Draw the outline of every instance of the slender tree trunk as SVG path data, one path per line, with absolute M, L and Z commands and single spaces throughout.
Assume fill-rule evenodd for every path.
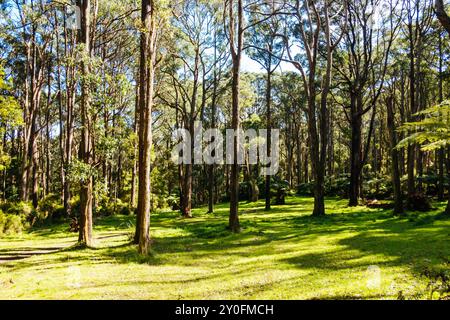
M 238 213 L 239 203 L 239 175 L 240 173 L 238 161 L 238 151 L 240 139 L 238 129 L 240 128 L 239 107 L 240 102 L 239 98 L 240 92 L 240 74 L 243 45 L 244 27 L 244 15 L 243 0 L 237 0 L 229 2 L 229 28 L 230 46 L 232 54 L 232 61 L 233 65 L 232 70 L 232 128 L 235 132 L 233 151 L 233 164 L 231 165 L 230 200 L 229 229 L 233 232 L 240 232 L 240 226 Z M 235 20 L 235 3 L 237 6 L 237 23 Z
M 349 206 L 354 207 L 358 205 L 359 201 L 359 187 L 360 183 L 361 163 L 361 118 L 358 113 L 355 105 L 355 109 L 352 113 L 352 119 L 351 123 L 352 131 L 352 135 L 350 153 L 350 197 Z
M 80 3 L 81 13 L 81 42 L 84 46 L 84 53 L 85 57 L 81 63 L 83 79 L 82 78 L 81 110 L 81 138 L 79 154 L 80 161 L 88 167 L 92 165 L 91 161 L 92 153 L 92 138 L 90 132 L 91 129 L 90 112 L 91 95 L 89 82 L 87 78 L 90 72 L 89 61 L 92 55 L 90 34 L 91 24 L 91 12 L 90 8 L 91 4 L 91 0 L 84 0 Z M 93 207 L 93 178 L 91 174 L 87 173 L 80 183 L 80 220 L 79 243 L 88 247 L 91 247 L 93 243 L 92 235 L 93 221 L 92 213 Z
M 239 200 L 239 175 L 238 152 L 238 145 L 240 137 L 237 130 L 239 129 L 239 108 L 240 68 L 240 61 L 234 61 L 233 72 L 232 99 L 232 129 L 234 129 L 236 134 L 234 141 L 233 154 L 234 162 L 231 166 L 230 187 L 230 206 L 229 227 L 231 231 L 236 232 L 240 232 L 240 226 L 238 214 Z
M 23 40 L 25 43 L 26 51 L 25 74 L 26 74 L 24 86 L 24 118 L 25 124 L 22 133 L 23 145 L 20 184 L 20 199 L 23 201 L 28 201 L 29 197 L 29 173 L 30 169 L 29 154 L 31 126 L 30 123 L 33 119 L 33 107 L 32 103 L 33 83 L 34 79 L 29 76 L 33 73 L 32 60 L 32 53 L 30 41 L 27 41 L 25 30 L 24 33 Z
M 52 100 L 51 97 L 51 86 L 52 78 L 51 74 L 52 70 L 52 64 L 49 60 L 48 67 L 47 90 L 47 109 L 45 115 L 46 139 L 46 149 L 45 156 L 46 160 L 45 173 L 45 186 L 44 190 L 46 195 L 50 193 L 51 173 L 51 156 L 50 158 L 51 153 L 50 149 L 51 145 L 50 128 L 50 109 Z
M 351 96 L 351 128 L 352 132 L 351 141 L 351 149 L 350 178 L 350 183 L 349 206 L 358 206 L 359 204 L 362 166 L 361 168 L 362 156 L 362 107 L 360 103 L 361 99 L 363 99 L 358 96 Z
M 39 195 L 38 194 L 39 183 L 38 180 L 38 153 L 37 146 L 38 130 L 37 126 L 38 116 L 38 111 L 40 107 L 41 90 L 43 83 L 43 61 L 38 61 L 38 50 L 36 42 L 36 30 L 34 26 L 33 27 L 32 58 L 32 70 L 31 74 L 32 78 L 31 87 L 31 106 L 30 117 L 31 121 L 30 126 L 29 154 L 28 158 L 29 164 L 28 176 L 27 180 L 31 182 L 31 199 L 34 208 L 37 208 Z
M 267 74 L 266 102 L 267 114 L 267 149 L 268 157 L 271 158 L 271 140 L 272 118 L 271 102 L 272 80 L 272 73 L 271 69 L 272 67 L 270 63 L 269 64 Z M 265 183 L 265 210 L 270 212 L 271 208 L 271 175 L 267 175 Z
M 208 213 L 213 213 L 214 209 L 216 188 L 215 183 L 216 181 L 215 177 L 216 173 L 216 168 L 215 164 L 211 164 L 208 168 Z M 213 83 L 214 81 L 213 88 L 213 92 L 211 104 L 211 128 L 215 130 L 217 125 L 216 122 L 217 106 L 216 106 L 218 95 L 217 97 L 218 87 L 218 80 L 217 69 L 214 65 Z M 214 61 L 217 62 L 217 30 L 215 30 L 214 37 Z
M 397 138 L 395 128 L 394 110 L 393 101 L 393 97 L 389 97 L 387 100 L 387 124 L 389 132 L 390 143 L 391 157 L 391 161 L 392 171 L 391 176 L 394 192 L 394 214 L 398 215 L 403 214 L 403 204 L 401 190 L 401 186 L 399 166 L 398 156 L 398 152 L 395 148 L 397 145 Z
M 215 164 L 211 164 L 208 168 L 208 213 L 214 213 L 215 195 L 215 181 L 216 181 L 215 177 L 216 171 Z M 213 93 L 212 110 L 212 118 L 211 125 L 213 129 L 216 129 L 216 98 L 215 100 L 216 92 L 216 85 L 215 83 L 214 95 Z
M 132 171 L 131 188 L 130 202 L 130 206 L 133 210 L 136 206 L 136 188 L 137 166 L 137 152 L 138 146 L 135 142 L 133 153 L 134 151 L 134 155 Z M 135 115 L 134 119 L 133 130 L 136 136 L 138 136 L 138 129 L 139 123 L 138 125 L 139 117 L 139 104 L 140 106 L 139 99 L 139 74 L 137 71 L 136 81 L 138 85 L 136 87 L 135 110 Z M 138 244 L 137 240 L 135 244 Z
M 309 151 L 308 147 L 305 147 L 303 151 L 303 157 L 304 175 L 304 183 L 308 183 L 311 181 L 310 176 L 309 156 Z M 309 146 L 310 138 L 308 137 L 306 141 L 307 141 L 307 146 Z
M 156 51 L 155 45 L 156 41 L 155 23 L 154 18 L 155 12 L 155 8 L 153 0 L 142 0 L 141 20 L 144 26 L 144 30 L 141 34 L 141 41 L 139 98 L 140 109 L 139 124 L 139 188 L 137 217 L 138 221 L 136 230 L 137 238 L 139 238 L 139 253 L 144 255 L 148 253 L 150 242 L 150 222 L 151 200 L 151 183 L 150 179 L 151 169 L 152 123 L 153 92 L 154 90 L 154 67 Z
M 182 202 L 181 213 L 183 217 L 188 218 L 192 217 L 191 211 L 192 197 L 192 187 L 193 169 L 193 165 L 191 164 L 187 164 L 184 166 L 183 185 L 183 195 Z
M 329 117 L 328 115 L 329 123 L 329 134 L 328 132 L 329 140 L 328 152 L 327 163 L 327 172 L 328 176 L 334 178 L 335 173 L 334 170 L 334 146 L 335 142 L 334 135 L 334 124 L 333 115 L 331 111 L 330 110 L 328 111 Z
M 66 130 L 65 141 L 64 145 L 65 149 L 64 176 L 65 174 L 64 187 L 64 196 L 63 203 L 65 211 L 68 216 L 72 216 L 71 199 L 71 193 L 70 182 L 67 178 L 67 172 L 72 162 L 72 158 L 73 136 L 74 132 L 73 125 L 73 110 L 75 99 L 74 94 L 75 90 L 70 83 L 70 90 L 67 90 L 66 115 L 67 116 L 66 123 Z M 73 77 L 71 81 L 75 81 Z
M 444 201 L 444 189 L 445 175 L 444 168 L 445 148 L 441 148 L 437 151 L 438 175 L 438 201 Z M 442 103 L 444 99 L 443 94 L 443 57 L 442 38 L 440 33 L 438 38 L 439 54 L 439 102 Z
M 63 187 L 64 189 L 63 202 L 64 209 L 68 217 L 72 215 L 71 200 L 71 186 L 70 181 L 67 177 L 67 174 L 72 162 L 72 152 L 74 137 L 74 117 L 73 113 L 76 97 L 76 90 L 75 69 L 73 66 L 69 66 L 66 70 L 65 78 L 66 96 L 66 118 L 64 144 L 63 142 L 64 150 L 64 162 L 63 166 L 64 174 L 64 180 Z M 69 39 L 67 30 L 64 24 L 64 30 L 65 56 L 69 57 L 69 40 L 74 47 L 76 44 L 76 37 Z M 60 102 L 62 103 L 62 98 Z
M 56 71 L 58 94 L 58 105 L 59 127 L 60 132 L 59 137 L 59 149 L 61 161 L 60 162 L 60 166 L 61 188 L 61 200 L 64 204 L 65 192 L 65 182 L 66 178 L 65 171 L 65 164 L 66 160 L 65 158 L 64 135 L 65 137 L 64 130 L 63 107 L 63 97 L 61 69 L 61 62 L 60 45 L 56 45 Z M 55 29 L 59 28 L 57 13 L 55 11 Z M 57 32 L 56 37 L 56 43 L 59 44 L 60 42 L 59 34 Z M 67 96 L 67 89 L 66 94 Z
M 409 69 L 410 87 L 410 109 L 409 120 L 410 122 L 414 121 L 414 115 L 417 111 L 416 96 L 416 78 L 415 67 L 416 69 L 415 60 L 415 45 L 413 37 L 413 28 L 411 20 L 408 25 L 409 35 L 409 54 L 410 64 Z M 409 145 L 407 149 L 407 171 L 408 177 L 407 181 L 408 203 L 408 207 L 411 208 L 410 200 L 414 195 L 416 191 L 415 188 L 415 160 L 416 154 L 414 145 Z
M 303 173 L 302 175 L 303 169 L 302 158 L 303 152 L 303 148 L 302 144 L 303 138 L 302 130 L 300 128 L 300 124 L 298 124 L 297 129 L 295 133 L 297 148 L 297 167 L 296 165 L 297 171 L 297 185 L 299 185 L 304 182 L 303 181 Z
M 447 176 L 450 177 L 450 145 L 447 149 Z M 447 215 L 450 215 L 450 187 L 449 185 L 448 192 L 448 203 L 445 211 Z
M 310 92 L 308 112 L 308 126 L 309 130 L 310 152 L 311 163 L 312 169 L 312 173 L 314 177 L 314 205 L 313 216 L 321 216 L 325 215 L 324 192 L 324 172 L 322 171 L 322 167 L 320 159 L 320 146 L 319 135 L 317 131 L 317 126 L 315 94 L 314 84 L 310 84 Z

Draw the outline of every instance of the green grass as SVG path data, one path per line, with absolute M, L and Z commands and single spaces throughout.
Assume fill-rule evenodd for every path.
M 67 232 L 68 225 L 42 227 L 18 236 L 0 238 L 0 299 L 348 299 L 396 299 L 400 292 L 407 298 L 427 298 L 425 294 L 428 280 L 419 275 L 426 268 L 447 268 L 450 260 L 450 221 L 439 216 L 442 208 L 427 214 L 411 214 L 403 218 L 394 218 L 389 211 L 363 207 L 346 208 L 347 200 L 328 199 L 326 204 L 329 215 L 323 218 L 311 218 L 313 200 L 309 198 L 288 198 L 286 206 L 275 206 L 271 212 L 265 212 L 263 202 L 240 205 L 240 217 L 243 230 L 241 234 L 232 234 L 226 230 L 228 209 L 226 204 L 218 206 L 215 214 L 207 215 L 204 208 L 194 210 L 194 219 L 181 219 L 176 212 L 162 212 L 152 215 L 151 233 L 154 240 L 151 255 L 147 257 L 138 256 L 135 246 L 128 244 L 133 231 L 134 217 L 119 216 L 97 219 L 95 223 L 96 249 L 79 250 L 72 247 L 76 240 L 76 235 Z M 377 266 L 381 272 L 379 284 L 367 285 L 373 278 L 370 266 Z

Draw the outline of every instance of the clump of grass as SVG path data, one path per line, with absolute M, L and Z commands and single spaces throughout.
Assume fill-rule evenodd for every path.
M 450 266 L 448 262 L 446 264 L 436 267 L 427 267 L 422 271 L 421 275 L 427 278 L 429 282 L 427 286 L 428 294 L 428 299 L 450 300 Z

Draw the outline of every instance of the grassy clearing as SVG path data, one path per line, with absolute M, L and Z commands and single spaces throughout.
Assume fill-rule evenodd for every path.
M 44 227 L 16 237 L 4 237 L 0 239 L 0 299 L 263 299 L 343 299 L 347 298 L 376 299 L 396 299 L 399 293 L 408 298 L 425 298 L 427 280 L 419 275 L 426 268 L 448 268 L 450 259 L 450 220 L 439 218 L 440 209 L 428 214 L 412 214 L 404 218 L 394 218 L 388 211 L 363 207 L 346 208 L 347 201 L 335 199 L 327 200 L 328 216 L 320 219 L 310 217 L 313 199 L 307 198 L 289 198 L 286 206 L 276 206 L 270 213 L 264 212 L 264 203 L 241 204 L 241 220 L 243 232 L 237 235 L 230 234 L 225 228 L 228 214 L 227 205 L 220 205 L 214 215 L 205 215 L 205 209 L 194 210 L 194 219 L 181 219 L 175 212 L 160 212 L 152 216 L 152 235 L 154 239 L 152 253 L 148 258 L 137 255 L 135 246 L 129 244 L 134 222 L 134 217 L 120 216 L 97 219 L 95 229 L 96 249 L 78 250 L 72 247 L 77 237 L 67 232 L 67 225 Z M 375 275 L 380 270 L 379 284 Z

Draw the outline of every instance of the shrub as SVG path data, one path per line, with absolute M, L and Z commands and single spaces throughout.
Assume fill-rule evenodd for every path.
M 12 215 L 8 215 L 4 231 L 6 231 L 6 233 L 21 233 L 24 227 L 22 220 L 19 216 Z
M 80 202 L 79 195 L 74 195 L 70 200 L 71 212 L 72 216 L 79 216 L 80 212 Z
M 180 209 L 179 207 L 180 199 L 178 195 L 171 195 L 167 198 L 167 202 L 170 208 L 174 211 L 176 211 Z
M 168 203 L 167 200 L 166 195 L 161 195 L 152 193 L 151 196 L 151 211 L 154 211 L 158 209 L 163 209 L 168 207 Z
M 20 216 L 16 215 L 8 214 L 3 213 L 3 211 L 0 211 L 0 235 L 3 234 L 9 234 L 20 233 L 24 230 L 24 225 L 22 220 Z
M 408 197 L 408 202 L 407 200 L 408 205 L 408 209 L 415 211 L 419 211 L 423 212 L 430 211 L 432 208 L 432 204 L 431 206 L 430 200 L 426 195 L 420 192 L 418 192 Z
M 38 205 L 38 213 L 37 217 L 39 221 L 43 221 L 49 218 L 52 220 L 62 219 L 66 214 L 65 212 L 59 196 L 54 194 L 50 194 L 41 200 Z
M 376 174 L 378 175 L 368 175 L 363 178 L 363 188 L 364 196 L 369 199 L 387 199 L 393 195 L 393 190 L 392 181 L 390 177 Z
M 242 201 L 247 201 L 251 198 L 249 197 L 250 189 L 250 184 L 246 181 L 239 183 L 239 199 Z
M 350 176 L 347 174 L 343 174 L 341 175 L 330 177 L 326 177 L 325 182 L 325 195 L 328 196 L 337 196 L 345 198 L 347 198 L 349 193 L 350 183 Z
M 3 204 L 2 208 L 5 216 L 4 221 L 4 232 L 7 233 L 9 232 L 14 233 L 15 231 L 20 232 L 24 227 L 33 222 L 33 220 L 37 213 L 30 202 L 8 202 Z
M 124 215 L 126 216 L 131 215 L 135 212 L 134 211 L 130 206 L 127 205 L 122 207 L 121 208 L 119 212 L 120 215 Z
M 31 203 L 32 202 L 27 202 L 21 201 L 19 202 L 13 202 L 7 203 L 6 208 L 6 213 L 13 215 L 24 216 L 29 217 L 33 213 L 34 209 Z
M 4 229 L 5 229 L 7 217 L 6 216 L 3 212 L 4 211 L 0 211 L 0 235 L 4 233 Z
M 345 174 L 331 177 L 326 177 L 324 185 L 325 191 L 325 196 L 331 196 L 348 197 L 348 192 L 350 184 L 349 179 L 349 174 Z M 314 192 L 314 182 L 312 181 L 308 183 L 304 183 L 300 184 L 297 188 L 297 194 L 303 196 L 313 196 Z
M 310 183 L 303 183 L 297 186 L 297 194 L 301 196 L 312 196 L 314 193 L 314 185 L 311 181 Z
M 103 204 L 102 205 L 98 207 L 97 212 L 99 215 L 106 216 L 112 216 L 118 214 L 124 215 L 128 215 L 132 214 L 132 210 L 129 206 L 128 203 L 122 201 L 122 200 L 118 198 L 116 199 L 111 199 L 111 200 L 107 202 L 103 202 Z

